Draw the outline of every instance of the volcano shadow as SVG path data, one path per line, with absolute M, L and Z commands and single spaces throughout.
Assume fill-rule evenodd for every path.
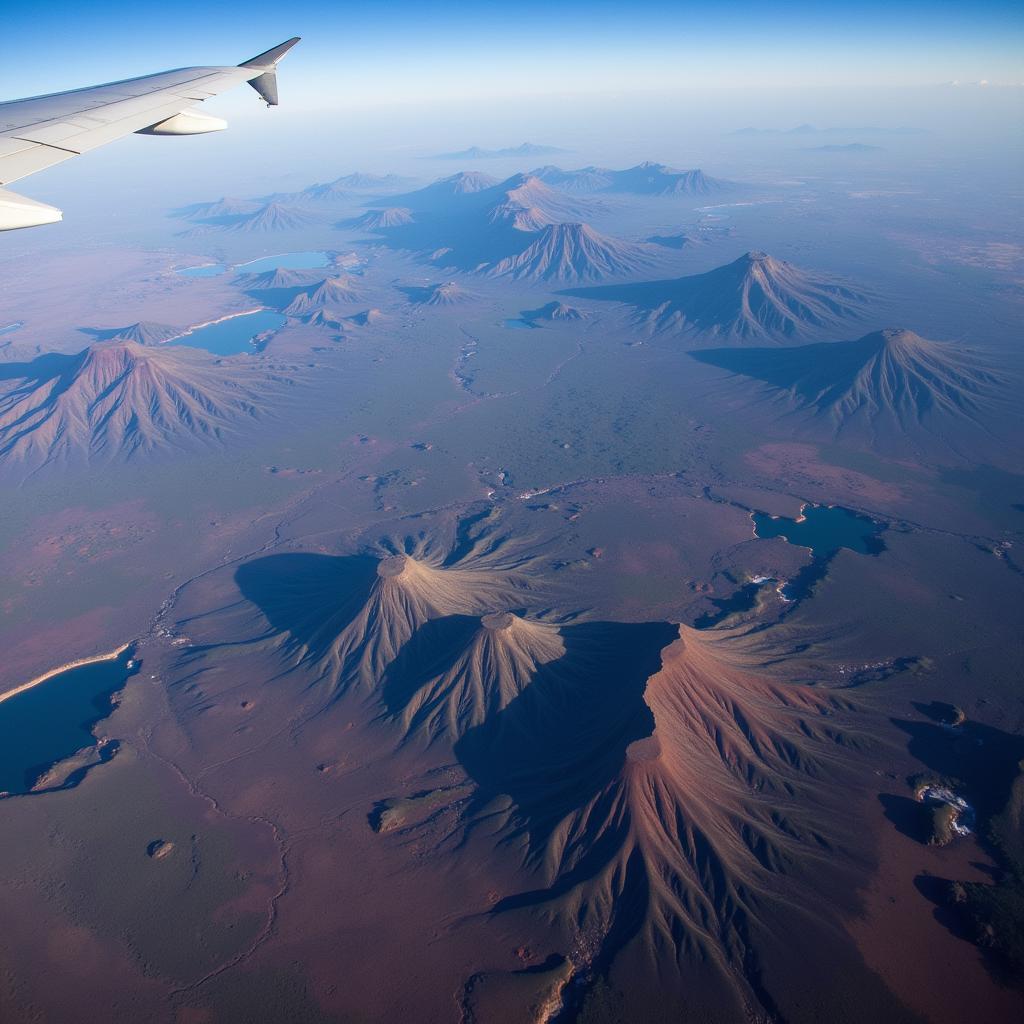
M 822 919 L 793 911 L 797 892 L 846 892 L 856 857 L 856 831 L 842 820 L 842 779 L 853 740 L 842 724 L 853 708 L 842 699 L 790 681 L 772 671 L 779 650 L 748 630 L 696 630 L 676 625 L 595 623 L 562 629 L 565 655 L 538 667 L 529 686 L 455 745 L 456 756 L 479 789 L 470 812 L 491 836 L 518 852 L 534 884 L 495 903 L 491 911 L 537 913 L 588 939 L 588 969 L 596 978 L 613 968 L 648 975 L 659 992 L 688 991 L 694 971 L 720 988 L 713 999 L 761 1007 L 767 1020 L 778 1016 L 762 975 L 763 944 L 785 942 L 795 921 L 818 930 Z
M 388 667 L 382 680 L 382 699 L 388 715 L 394 717 L 400 716 L 407 708 L 417 692 L 432 678 L 450 672 L 462 652 L 470 643 L 481 625 L 478 617 L 465 615 L 453 615 L 425 623 L 417 630 Z M 413 729 L 417 724 L 415 720 L 410 724 Z
M 878 798 L 882 806 L 886 818 L 901 834 L 921 843 L 927 842 L 930 831 L 930 815 L 923 804 L 908 797 L 892 794 L 880 794 Z
M 531 684 L 504 709 L 464 735 L 454 748 L 457 758 L 478 787 L 477 803 L 481 806 L 500 794 L 510 797 L 529 839 L 531 854 L 543 849 L 551 832 L 566 815 L 585 806 L 615 778 L 625 762 L 626 748 L 636 740 L 652 735 L 655 719 L 643 699 L 648 679 L 661 668 L 661 651 L 677 637 L 677 628 L 667 623 L 629 624 L 598 621 L 564 628 L 561 633 L 565 648 L 564 657 L 539 667 Z
M 916 876 L 913 884 L 918 893 L 933 905 L 933 916 L 936 921 L 947 929 L 957 938 L 965 942 L 974 944 L 975 938 L 969 923 L 950 901 L 950 890 L 953 880 L 924 873 Z M 985 960 L 987 969 L 998 979 L 1005 981 L 990 959 Z
M 13 362 L 0 364 L 0 381 L 17 380 L 32 382 L 34 386 L 47 382 L 64 378 L 70 380 L 79 364 L 81 353 L 71 355 L 58 353 L 45 353 L 27 362 Z
M 263 557 L 243 564 L 236 570 L 234 579 L 243 596 L 259 608 L 273 631 L 287 635 L 289 645 L 303 650 L 309 658 L 317 660 L 328 656 L 338 636 L 356 619 L 368 600 L 377 577 L 378 559 L 370 556 L 334 556 L 306 553 L 290 553 Z
M 826 406 L 840 397 L 849 380 L 854 379 L 873 353 L 875 346 L 869 337 L 852 342 L 829 342 L 812 344 L 790 349 L 781 348 L 713 349 L 689 353 L 690 357 L 734 374 L 754 379 L 775 388 L 790 391 L 805 403 Z
M 948 343 L 930 341 L 902 328 L 891 328 L 871 333 L 857 340 L 809 345 L 793 348 L 714 349 L 690 354 L 694 359 L 765 386 L 760 400 L 773 403 L 780 413 L 801 413 L 837 436 L 851 429 L 878 436 L 892 444 L 909 431 L 944 437 L 965 426 L 990 428 L 992 419 L 1015 414 L 1007 407 L 1013 392 L 1008 375 L 994 367 L 981 353 L 968 351 Z
M 283 310 L 308 289 L 311 285 L 299 285 L 290 287 L 274 288 L 264 288 L 254 287 L 244 289 L 244 294 L 268 307 L 279 310 Z
M 293 666 L 302 663 L 313 666 L 317 679 L 338 695 L 354 686 L 379 700 L 381 681 L 408 641 L 430 622 L 466 615 L 486 615 L 491 609 L 508 607 L 512 595 L 525 583 L 515 563 L 503 563 L 495 557 L 501 543 L 496 539 L 463 565 L 442 565 L 442 553 L 417 549 L 417 554 L 366 555 L 343 557 L 299 553 L 264 557 L 244 565 L 235 575 L 242 595 L 259 608 L 269 621 L 268 637 Z M 450 645 L 451 637 L 433 638 L 429 630 L 421 647 L 423 659 L 433 661 Z
M 970 720 L 955 728 L 936 723 L 893 719 L 894 724 L 909 736 L 908 752 L 932 773 L 964 786 L 967 798 L 976 810 L 979 822 L 984 822 L 1003 811 L 1011 797 L 1011 791 L 1024 755 L 1024 737 Z M 980 837 L 985 838 L 983 829 Z
M 444 215 L 417 213 L 415 222 L 378 230 L 376 241 L 394 250 L 430 253 L 446 250 L 436 263 L 465 272 L 472 271 L 484 264 L 495 263 L 506 257 L 520 252 L 533 241 L 537 234 L 520 231 L 506 224 L 485 221 L 475 209 L 473 212 Z
M 405 296 L 410 303 L 417 304 L 425 304 L 430 298 L 437 286 L 435 285 L 422 286 L 418 285 L 396 285 L 396 289 Z

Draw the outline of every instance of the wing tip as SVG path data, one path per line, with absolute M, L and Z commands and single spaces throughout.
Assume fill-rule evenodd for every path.
M 301 41 L 301 37 L 296 36 L 238 65 L 240 67 L 265 68 L 271 69 L 285 56 L 288 51 Z

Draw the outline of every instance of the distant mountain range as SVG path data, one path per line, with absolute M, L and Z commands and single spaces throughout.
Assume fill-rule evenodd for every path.
M 218 441 L 243 421 L 260 415 L 271 376 L 243 360 L 224 361 L 199 350 L 179 346 L 143 345 L 133 341 L 111 340 L 98 342 L 75 355 L 49 354 L 27 363 L 0 364 L 0 460 L 36 464 L 73 459 L 111 458 L 123 460 L 144 452 Z
M 276 201 L 271 201 L 248 213 L 233 215 L 221 215 L 215 218 L 207 217 L 203 218 L 199 226 L 183 233 L 183 237 L 192 237 L 217 232 L 248 233 L 258 233 L 300 230 L 321 223 L 320 219 L 293 206 L 288 206 Z
M 381 192 L 385 193 L 409 184 L 409 179 L 393 174 L 381 175 L 354 173 L 340 177 L 330 182 L 314 184 L 298 192 L 277 195 L 267 198 L 297 205 L 323 204 L 328 205 L 348 199 L 355 193 Z
M 518 146 L 493 149 L 488 149 L 477 146 L 472 146 L 465 150 L 436 154 L 433 159 L 460 160 L 491 159 L 525 156 L 536 156 L 560 154 L 568 151 L 557 147 L 525 142 Z
M 225 197 L 215 201 L 191 204 L 172 211 L 172 216 L 202 222 L 223 223 L 255 213 L 265 206 L 330 204 L 348 199 L 354 193 L 386 192 L 409 185 L 410 179 L 393 174 L 379 175 L 355 172 L 326 183 L 317 183 L 297 192 L 277 193 L 258 199 L 244 199 Z
M 900 127 L 862 126 L 819 128 L 813 125 L 805 123 L 788 129 L 757 128 L 750 126 L 729 133 L 734 136 L 782 135 L 797 136 L 833 135 L 878 135 L 903 136 L 927 134 L 925 130 L 906 126 Z
M 500 182 L 478 172 L 462 172 L 395 199 L 413 213 L 411 223 L 381 226 L 377 229 L 391 246 L 420 252 L 443 265 L 489 275 L 571 283 L 637 272 L 654 262 L 654 250 L 601 235 L 584 221 L 589 214 L 601 210 L 599 203 L 563 193 L 534 175 L 518 174 Z
M 216 201 L 193 204 L 173 211 L 173 215 L 181 218 L 198 221 L 216 221 L 221 219 L 241 217 L 252 213 L 259 209 L 261 203 L 255 200 L 242 199 L 229 197 L 224 197 Z
M 735 183 L 707 176 L 700 169 L 678 170 L 659 163 L 645 162 L 630 168 L 617 170 L 594 166 L 573 170 L 566 170 L 553 166 L 547 166 L 536 169 L 531 174 L 550 185 L 575 192 L 601 192 L 656 196 L 679 195 L 703 196 L 729 191 L 737 187 Z
M 855 341 L 807 345 L 794 348 L 719 349 L 693 353 L 695 359 L 760 384 L 762 397 L 778 415 L 796 416 L 834 436 L 856 435 L 884 443 L 886 447 L 931 435 L 954 442 L 966 426 L 984 427 L 1009 406 L 1011 391 L 1005 376 L 988 367 L 979 355 L 949 344 L 927 340 L 904 328 L 876 331 Z
M 216 232 L 252 233 L 297 230 L 317 224 L 320 219 L 306 208 L 347 203 L 356 193 L 378 192 L 392 194 L 390 206 L 371 210 L 345 225 L 373 230 L 405 224 L 418 212 L 427 211 L 437 214 L 459 212 L 459 198 L 502 188 L 490 196 L 492 220 L 509 220 L 519 231 L 539 230 L 549 224 L 582 221 L 589 211 L 560 193 L 564 192 L 701 197 L 735 190 L 735 183 L 707 176 L 699 169 L 679 170 L 657 163 L 647 162 L 621 170 L 593 166 L 568 171 L 552 165 L 502 181 L 478 171 L 462 171 L 405 195 L 393 195 L 408 180 L 395 175 L 351 174 L 292 193 L 279 193 L 260 200 L 226 198 L 179 208 L 173 215 L 196 222 L 196 227 L 183 233 L 185 238 Z M 561 150 L 527 144 L 507 150 L 470 150 L 444 156 L 450 158 L 517 156 L 557 153 Z
M 884 148 L 879 146 L 870 145 L 862 143 L 849 143 L 847 144 L 828 144 L 820 146 L 807 148 L 809 152 L 848 153 L 884 152 Z
M 835 328 L 849 320 L 861 318 L 865 310 L 864 297 L 841 283 L 815 275 L 761 252 L 749 252 L 734 262 L 702 274 L 668 280 L 606 286 L 570 291 L 570 295 L 629 304 L 636 310 L 637 323 L 654 332 L 687 335 L 703 340 L 723 339 L 743 343 L 758 339 L 784 341 L 806 334 Z

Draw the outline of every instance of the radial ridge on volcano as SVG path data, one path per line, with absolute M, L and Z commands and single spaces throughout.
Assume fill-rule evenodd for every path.
M 505 537 L 474 535 L 456 550 L 444 550 L 428 539 L 404 542 L 381 555 L 330 556 L 272 556 L 242 565 L 236 575 L 239 588 L 267 619 L 266 636 L 272 639 L 290 663 L 312 665 L 318 679 L 327 682 L 330 695 L 354 689 L 369 693 L 379 688 L 386 671 L 418 629 L 439 619 L 487 615 L 494 608 L 509 607 L 517 596 L 530 587 L 530 555 L 518 553 Z
M 781 940 L 773 933 L 775 909 L 815 878 L 844 828 L 833 824 L 832 791 L 820 781 L 824 769 L 845 762 L 849 741 L 839 723 L 851 705 L 833 694 L 786 682 L 771 670 L 759 635 L 741 628 L 701 631 L 685 626 L 659 629 L 590 624 L 585 639 L 572 626 L 562 630 L 565 655 L 536 669 L 531 685 L 456 744 L 457 755 L 482 790 L 479 804 L 504 821 L 505 840 L 518 849 L 540 887 L 499 901 L 495 912 L 533 910 L 598 943 L 591 967 L 602 970 L 624 956 L 639 973 L 649 972 L 678 995 L 685 973 L 702 962 L 715 965 L 722 985 L 739 1005 L 758 1003 L 756 971 L 750 971 L 764 943 Z M 595 659 L 586 649 L 594 644 L 604 654 Z M 676 964 L 679 975 L 665 974 L 665 964 Z
M 576 223 L 551 224 L 540 232 L 539 237 L 520 253 L 503 259 L 487 272 L 492 276 L 507 276 L 517 279 L 575 281 L 592 280 L 637 273 L 654 262 L 651 256 L 641 247 L 603 236 L 586 224 Z
M 326 309 L 331 309 L 338 305 L 348 305 L 362 301 L 363 296 L 358 289 L 358 282 L 347 274 L 336 277 L 323 279 L 314 289 L 300 293 L 282 310 L 287 316 L 304 317 Z
M 472 299 L 472 295 L 456 282 L 450 281 L 414 290 L 413 301 L 419 304 L 430 306 L 450 306 L 465 303 Z
M 387 208 L 371 210 L 347 222 L 343 222 L 345 226 L 369 230 L 379 230 L 396 227 L 412 223 L 414 219 L 412 212 L 407 207 L 391 207 Z
M 529 685 L 540 666 L 562 657 L 566 651 L 557 625 L 529 620 L 509 612 L 491 612 L 480 617 L 456 616 L 426 624 L 417 631 L 384 675 L 382 693 L 389 716 L 400 722 L 406 740 L 418 735 L 429 742 L 444 736 L 453 744 L 470 729 L 482 724 L 489 716 L 503 709 Z
M 279 267 L 272 270 L 253 273 L 241 271 L 240 275 L 244 286 L 247 290 L 268 290 L 298 288 L 304 288 L 321 283 L 324 279 L 324 271 L 320 269 L 296 269 Z
M 270 377 L 246 363 L 220 361 L 202 351 L 179 346 L 145 346 L 129 341 L 107 341 L 95 343 L 76 355 L 46 355 L 26 364 L 7 364 L 0 379 L 0 458 L 45 463 L 77 456 L 126 458 L 148 450 L 189 446 L 193 442 L 219 441 L 242 420 L 260 417 Z
M 532 321 L 567 322 L 577 322 L 585 319 L 586 314 L 577 308 L 558 301 L 553 301 L 537 309 L 523 311 L 521 315 L 525 320 Z
M 183 333 L 182 328 L 151 321 L 141 321 L 133 324 L 96 333 L 100 340 L 109 341 L 122 341 L 133 342 L 140 345 L 156 345 L 180 337 Z
M 516 175 L 484 193 L 488 201 L 483 214 L 489 222 L 510 224 L 520 231 L 537 231 L 553 224 L 576 220 L 588 212 L 589 208 L 586 204 L 561 194 L 536 177 L 527 175 Z
M 871 420 L 893 416 L 903 428 L 921 421 L 928 415 L 974 417 L 1003 379 L 974 356 L 949 344 L 927 340 L 907 329 L 884 329 L 852 341 L 782 349 L 710 350 L 693 354 L 694 358 L 761 380 L 832 420 L 837 426 L 861 416 Z

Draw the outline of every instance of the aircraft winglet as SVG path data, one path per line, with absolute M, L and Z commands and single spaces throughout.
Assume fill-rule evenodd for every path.
M 276 65 L 294 45 L 300 41 L 300 37 L 294 37 L 239 65 L 243 68 L 264 69 L 261 75 L 249 80 L 249 84 L 266 102 L 270 106 L 278 105 L 278 93 L 276 75 Z

